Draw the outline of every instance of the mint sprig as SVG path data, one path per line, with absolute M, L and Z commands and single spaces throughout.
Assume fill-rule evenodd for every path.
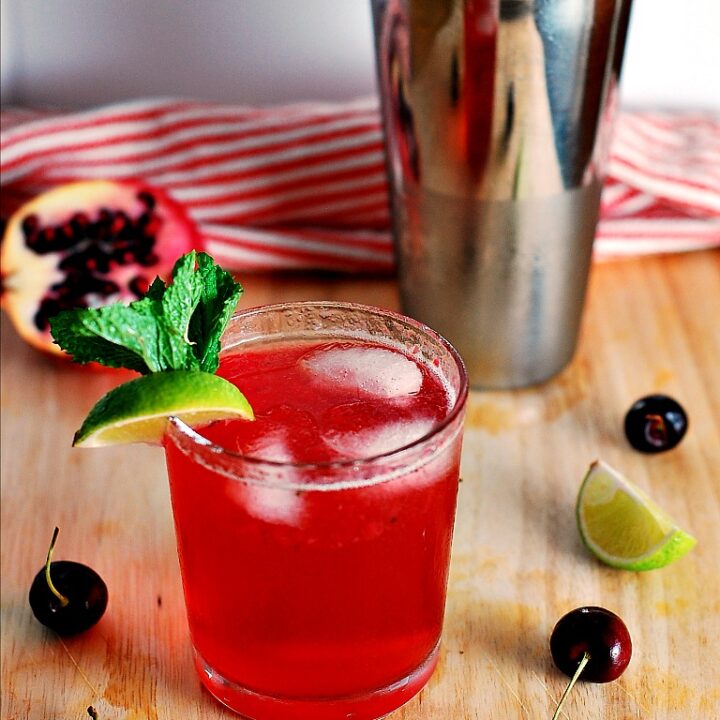
M 114 368 L 125 368 L 145 374 L 170 370 L 198 370 L 214 374 L 218 367 L 221 337 L 243 291 L 242 287 L 207 254 L 192 251 L 179 259 L 172 270 L 172 281 L 168 286 L 157 277 L 143 298 L 126 305 L 119 303 L 101 307 L 66 310 L 50 319 L 51 333 L 55 342 L 78 363 L 96 362 Z

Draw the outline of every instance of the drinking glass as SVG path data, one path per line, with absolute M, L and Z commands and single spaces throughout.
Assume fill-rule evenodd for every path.
M 243 455 L 215 444 L 177 419 L 171 419 L 165 445 L 178 549 L 191 639 L 200 680 L 218 700 L 245 717 L 260 720 L 369 720 L 384 716 L 407 701 L 426 684 L 436 664 L 443 620 L 458 481 L 467 380 L 461 357 L 443 337 L 414 320 L 381 309 L 342 303 L 293 303 L 253 309 L 234 315 L 224 338 L 221 362 L 269 343 L 302 343 L 309 339 L 372 344 L 398 349 L 441 382 L 450 401 L 444 417 L 427 434 L 391 451 L 322 463 L 269 460 Z M 276 387 L 279 401 L 298 388 Z

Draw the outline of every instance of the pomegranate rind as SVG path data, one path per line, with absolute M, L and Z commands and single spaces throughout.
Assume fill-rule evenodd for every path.
M 143 205 L 137 194 L 148 191 L 155 200 L 154 214 L 162 221 L 152 250 L 160 257 L 158 263 L 149 267 L 143 267 L 141 272 L 151 281 L 155 276 L 168 277 L 176 260 L 191 249 L 202 250 L 203 244 L 196 226 L 183 207 L 161 190 L 138 181 L 89 180 L 65 184 L 40 194 L 17 209 L 9 219 L 3 236 L 0 263 L 2 271 L 2 295 L 0 302 L 21 338 L 39 350 L 63 357 L 69 357 L 53 341 L 49 331 L 38 329 L 34 321 L 34 316 L 49 287 L 63 279 L 64 274 L 57 266 L 62 253 L 38 254 L 26 246 L 22 225 L 23 220 L 30 215 L 36 215 L 43 226 L 60 225 L 68 221 L 75 213 L 83 212 L 94 218 L 100 208 L 123 210 L 133 218 L 142 211 Z M 128 301 L 138 298 L 126 289 L 131 279 L 138 275 L 138 265 L 132 263 L 124 266 L 114 263 L 109 277 L 121 287 L 121 292 L 107 299 L 99 298 L 90 305 L 98 306 L 119 300 Z

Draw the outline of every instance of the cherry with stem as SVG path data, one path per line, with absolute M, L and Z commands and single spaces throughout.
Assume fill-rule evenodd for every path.
M 550 641 L 551 653 L 556 666 L 571 679 L 561 697 L 552 719 L 557 720 L 563 705 L 573 687 L 579 679 L 597 683 L 603 683 L 615 680 L 625 671 L 632 654 L 632 642 L 626 626 L 617 615 L 601 607 L 590 606 L 578 608 L 568 613 L 558 621 L 551 635 Z
M 94 570 L 83 564 L 71 561 L 51 561 L 57 540 L 59 529 L 55 527 L 48 551 L 45 565 L 36 575 L 29 591 L 29 602 L 34 615 L 44 625 L 61 635 L 73 635 L 84 631 L 95 625 L 105 612 L 108 600 L 107 587 L 101 577 Z

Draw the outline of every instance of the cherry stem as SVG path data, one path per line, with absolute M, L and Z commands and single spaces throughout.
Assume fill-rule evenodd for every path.
M 568 695 L 579 678 L 582 672 L 590 659 L 590 655 L 588 652 L 584 652 L 583 656 L 578 665 L 576 671 L 562 695 L 560 699 L 554 714 L 551 720 L 557 720 L 560 714 L 563 705 Z
M 48 552 L 45 567 L 45 576 L 47 584 L 50 590 L 58 599 L 62 607 L 69 605 L 69 599 L 64 595 L 58 591 L 52 581 L 50 573 L 51 559 L 59 532 L 59 528 L 55 527 Z

